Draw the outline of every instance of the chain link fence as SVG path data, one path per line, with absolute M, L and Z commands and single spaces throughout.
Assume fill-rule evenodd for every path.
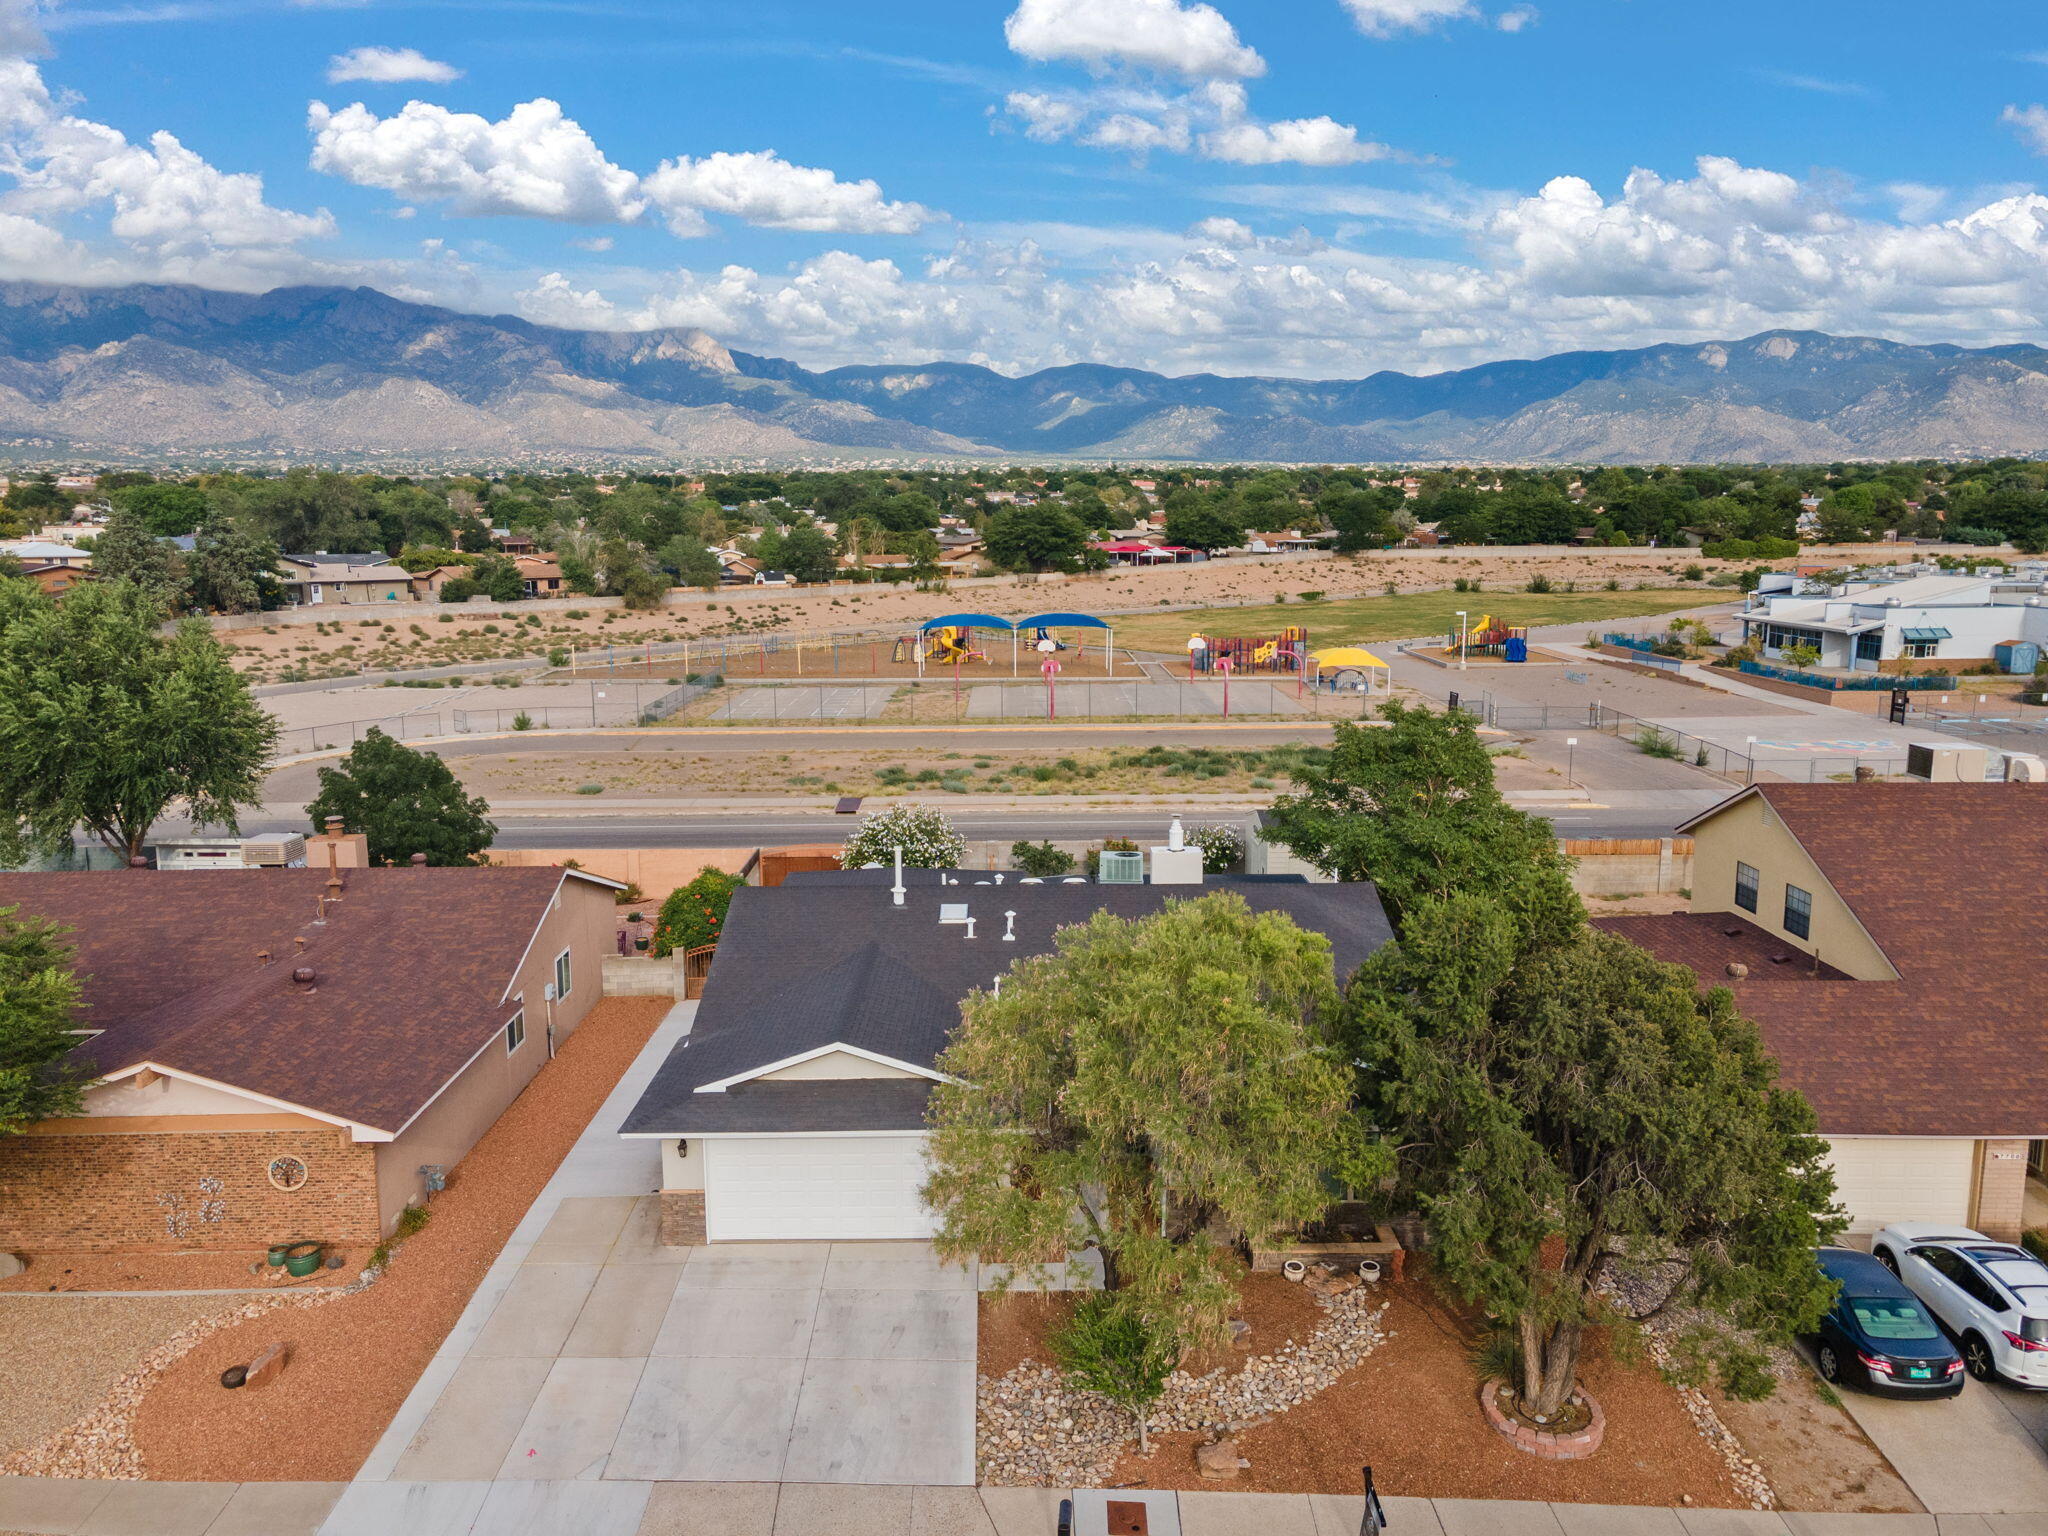
M 1256 679 L 1187 681 L 1153 677 L 1144 680 L 1058 683 L 980 682 L 955 688 L 940 684 L 769 684 L 724 687 L 713 709 L 695 712 L 688 723 L 740 727 L 779 723 L 828 725 L 874 723 L 935 724 L 1060 720 L 1109 722 L 1169 718 L 1287 721 L 1356 719 L 1369 716 L 1384 693 L 1318 691 L 1305 685 Z

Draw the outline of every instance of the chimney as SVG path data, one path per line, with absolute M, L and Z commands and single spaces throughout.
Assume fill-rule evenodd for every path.
M 1151 849 L 1151 883 L 1162 885 L 1201 885 L 1203 881 L 1203 857 L 1201 849 L 1187 844 L 1181 820 L 1176 817 L 1171 821 L 1167 843 Z
M 329 870 L 366 868 L 369 864 L 366 834 L 345 832 L 341 817 L 327 817 L 325 823 L 327 829 L 306 838 L 308 867 L 318 867 L 324 863 Z

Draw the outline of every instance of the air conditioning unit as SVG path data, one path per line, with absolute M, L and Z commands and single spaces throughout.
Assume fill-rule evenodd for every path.
M 1144 855 L 1137 851 L 1105 851 L 1100 854 L 1097 879 L 1100 884 L 1139 885 L 1144 884 Z
M 2020 753 L 2007 753 L 2004 757 L 2004 779 L 2009 782 L 2040 783 L 2048 782 L 2048 766 L 2039 755 Z
M 273 867 L 304 868 L 306 863 L 306 839 L 300 834 L 288 834 L 281 836 L 243 839 L 240 852 L 244 867 Z
M 1914 743 L 1908 745 L 1907 775 L 1932 782 L 1981 782 L 1985 779 L 1986 749 L 1980 746 Z

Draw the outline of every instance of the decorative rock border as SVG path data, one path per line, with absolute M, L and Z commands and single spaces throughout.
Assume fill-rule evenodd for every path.
M 1599 1403 L 1581 1388 L 1576 1395 L 1590 1410 L 1591 1420 L 1582 1430 L 1566 1433 L 1544 1431 L 1508 1415 L 1496 1401 L 1497 1394 L 1507 1390 L 1507 1384 L 1501 1378 L 1492 1378 L 1482 1385 L 1479 1395 L 1481 1407 L 1490 1425 L 1519 1449 L 1545 1460 L 1575 1460 L 1590 1457 L 1598 1450 L 1604 1438 L 1605 1418 Z

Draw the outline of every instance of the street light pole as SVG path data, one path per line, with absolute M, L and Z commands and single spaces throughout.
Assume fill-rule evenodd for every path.
M 1459 627 L 1459 670 L 1464 671 L 1467 667 L 1467 611 L 1459 610 L 1456 614 L 1460 622 Z
M 1567 737 L 1568 755 L 1568 768 L 1567 777 L 1568 781 L 1573 787 L 1577 787 L 1575 776 L 1575 751 L 1577 744 L 1577 737 Z

